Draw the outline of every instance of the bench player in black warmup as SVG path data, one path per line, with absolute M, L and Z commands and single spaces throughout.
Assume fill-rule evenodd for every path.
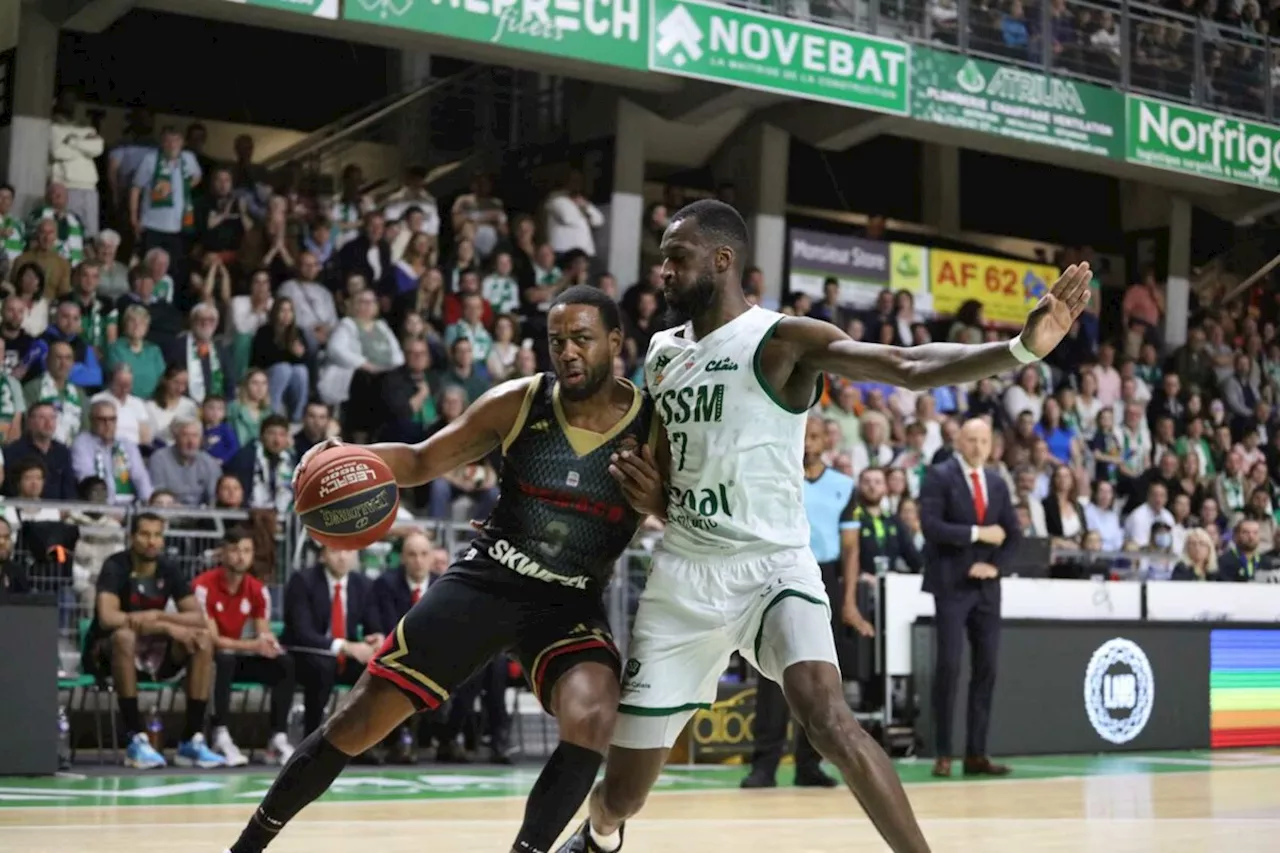
M 640 520 L 609 470 L 613 454 L 648 446 L 654 421 L 650 401 L 630 383 L 612 377 L 613 361 L 623 345 L 617 304 L 595 287 L 573 286 L 556 298 L 548 317 L 548 337 L 555 373 L 505 382 L 486 393 L 448 427 L 419 445 L 379 444 L 369 447 L 387 462 L 401 487 L 418 486 L 501 448 L 504 455 L 500 500 L 470 548 L 403 618 L 354 687 L 348 704 L 298 747 L 229 853 L 260 853 L 294 815 L 325 792 L 351 759 L 380 741 L 414 712 L 438 707 L 474 670 L 505 649 L 516 651 L 538 700 L 558 720 L 560 741 L 529 795 L 524 821 L 512 849 L 516 853 L 546 853 L 589 793 L 611 738 L 619 696 L 620 664 L 600 596 Z

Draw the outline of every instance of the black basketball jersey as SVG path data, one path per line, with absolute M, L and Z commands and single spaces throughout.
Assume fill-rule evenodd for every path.
M 608 472 L 612 453 L 635 449 L 649 441 L 653 418 L 652 402 L 638 389 L 631 408 L 606 435 L 570 426 L 560 405 L 555 375 L 549 372 L 533 379 L 511 435 L 505 440 L 499 500 L 474 548 L 480 553 L 525 577 L 580 589 L 608 584 L 615 562 L 631 540 L 642 518 L 628 504 L 620 487 Z

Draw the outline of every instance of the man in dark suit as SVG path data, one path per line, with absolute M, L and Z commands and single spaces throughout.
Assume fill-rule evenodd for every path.
M 992 763 L 985 752 L 996 673 L 1001 620 L 1000 566 L 1010 558 L 1019 533 L 1013 502 L 1003 479 L 985 468 L 991 452 L 992 432 L 986 420 L 974 419 L 962 426 L 954 459 L 929 469 L 921 488 L 920 512 L 925 542 L 925 569 L 923 589 L 935 597 L 937 664 L 932 692 L 936 731 L 934 776 L 950 777 L 955 696 L 965 635 L 971 643 L 972 668 L 968 704 L 964 775 L 1006 775 L 1010 768 Z
M 352 571 L 356 564 L 356 553 L 325 547 L 321 553 L 320 564 L 295 573 L 287 582 L 284 595 L 284 627 L 280 640 L 294 658 L 297 680 L 304 692 L 305 730 L 309 734 L 319 728 L 326 705 L 336 684 L 354 684 L 382 641 L 371 583 L 363 574 Z

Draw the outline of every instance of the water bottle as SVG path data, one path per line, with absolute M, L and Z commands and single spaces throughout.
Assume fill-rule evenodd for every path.
M 69 770 L 71 766 L 70 747 L 70 726 L 65 706 L 60 705 L 58 709 L 58 729 L 59 733 L 58 750 L 58 764 L 59 770 Z
M 165 746 L 164 729 L 163 723 L 157 707 L 153 707 L 148 718 L 146 725 L 148 739 L 153 749 L 159 752 L 163 752 Z

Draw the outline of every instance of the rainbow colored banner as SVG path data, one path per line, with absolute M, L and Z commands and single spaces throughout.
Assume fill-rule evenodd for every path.
M 1211 746 L 1215 748 L 1280 746 L 1280 630 L 1214 629 L 1210 637 L 1210 680 Z

